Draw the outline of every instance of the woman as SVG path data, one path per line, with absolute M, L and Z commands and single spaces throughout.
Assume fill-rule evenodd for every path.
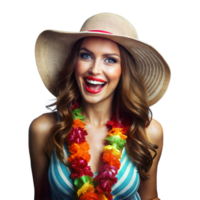
M 30 126 L 30 138 L 29 142 L 32 170 L 35 189 L 35 199 L 79 199 L 83 200 L 90 199 L 131 199 L 158 200 L 156 185 L 157 168 L 163 145 L 163 133 L 161 125 L 155 120 L 151 118 L 151 113 L 149 106 L 157 102 L 164 94 L 168 86 L 170 77 L 170 69 L 160 54 L 153 48 L 137 39 L 137 34 L 134 28 L 127 20 L 120 16 L 108 13 L 103 13 L 92 16 L 84 23 L 80 32 L 76 33 L 52 31 L 44 31 L 38 38 L 36 44 L 36 60 L 39 71 L 45 85 L 57 98 L 56 102 L 50 106 L 56 106 L 57 112 L 43 114 L 32 122 Z

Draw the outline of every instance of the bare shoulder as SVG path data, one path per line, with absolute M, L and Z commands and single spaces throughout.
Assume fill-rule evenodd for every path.
M 51 129 L 57 121 L 57 117 L 55 112 L 51 112 L 53 113 L 46 113 L 34 119 L 30 125 L 29 130 L 29 145 L 34 145 L 45 151 L 45 150 L 50 142 L 51 134 L 50 136 L 51 130 Z
M 43 114 L 40 116 L 34 119 L 30 125 L 30 133 L 35 134 L 48 134 L 49 132 L 49 131 L 56 122 L 56 113 L 54 112 L 50 113 L 47 113 Z
M 152 144 L 155 144 L 159 146 L 161 143 L 162 145 L 163 139 L 163 131 L 162 127 L 160 123 L 154 119 L 152 119 L 151 123 L 149 125 L 146 129 L 146 133 L 147 137 Z

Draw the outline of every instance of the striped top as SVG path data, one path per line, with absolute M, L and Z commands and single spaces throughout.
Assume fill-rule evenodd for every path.
M 122 156 L 120 161 L 121 165 L 121 166 L 116 177 L 119 178 L 117 182 L 112 188 L 111 194 L 113 195 L 113 200 L 141 200 L 141 199 L 138 193 L 138 190 L 140 182 L 139 174 L 136 166 L 132 160 L 130 158 L 127 153 L 125 147 L 122 152 Z M 70 178 L 70 168 L 69 168 L 59 161 L 59 160 L 56 154 L 55 149 L 52 153 L 50 163 L 48 174 L 48 177 L 50 185 L 51 190 L 52 200 L 74 200 L 76 196 L 75 187 L 74 189 L 73 179 Z M 66 160 L 69 155 L 69 153 L 67 145 L 64 141 L 64 156 Z M 97 176 L 98 172 L 95 172 L 93 177 Z

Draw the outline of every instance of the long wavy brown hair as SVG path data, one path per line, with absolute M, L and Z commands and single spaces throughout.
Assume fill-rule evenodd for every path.
M 145 132 L 145 128 L 149 125 L 152 118 L 152 113 L 147 104 L 147 98 L 145 89 L 143 82 L 138 73 L 138 69 L 133 57 L 130 54 L 125 48 L 118 44 L 119 50 L 120 49 L 122 73 L 117 87 L 115 93 L 113 105 L 112 114 L 125 123 L 128 118 L 130 125 L 127 135 L 126 149 L 130 157 L 134 161 L 138 168 L 141 179 L 144 180 L 148 179 L 146 172 L 151 168 L 153 160 L 156 155 L 156 150 L 158 146 L 151 144 L 147 139 Z M 84 37 L 75 43 L 63 67 L 57 77 L 56 85 L 57 93 L 57 101 L 54 103 L 46 107 L 56 106 L 56 108 L 61 117 L 61 121 L 57 122 L 54 126 L 51 131 L 55 145 L 56 153 L 62 163 L 64 159 L 63 146 L 65 138 L 70 131 L 73 123 L 72 110 L 72 104 L 76 101 L 81 102 L 81 97 L 75 77 L 75 69 L 80 47 L 84 39 Z M 153 157 L 151 152 L 154 152 Z

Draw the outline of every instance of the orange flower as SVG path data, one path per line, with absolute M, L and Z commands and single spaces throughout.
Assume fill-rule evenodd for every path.
M 80 198 L 80 200 L 100 200 L 98 195 L 95 193 L 91 192 L 87 192 L 83 194 Z
M 86 125 L 84 122 L 77 118 L 78 119 L 75 119 L 72 126 L 76 128 L 81 128 L 85 129 L 85 125 Z
M 123 128 L 113 128 L 109 131 L 108 136 L 112 136 L 117 135 L 123 139 L 124 140 L 126 140 L 127 136 L 122 133 L 123 132 Z
M 103 154 L 103 158 L 104 162 L 108 163 L 108 164 L 117 168 L 120 168 L 120 164 L 121 166 L 119 159 L 111 153 L 109 152 L 107 152 Z
M 88 162 L 90 161 L 91 155 L 89 153 L 90 146 L 89 145 L 87 142 L 83 142 L 85 143 L 76 144 L 78 143 L 73 143 L 73 144 L 69 146 L 69 151 L 71 154 L 69 158 L 68 159 L 69 163 L 70 162 L 74 159 L 78 157 L 79 159 L 80 157 L 84 159 Z

